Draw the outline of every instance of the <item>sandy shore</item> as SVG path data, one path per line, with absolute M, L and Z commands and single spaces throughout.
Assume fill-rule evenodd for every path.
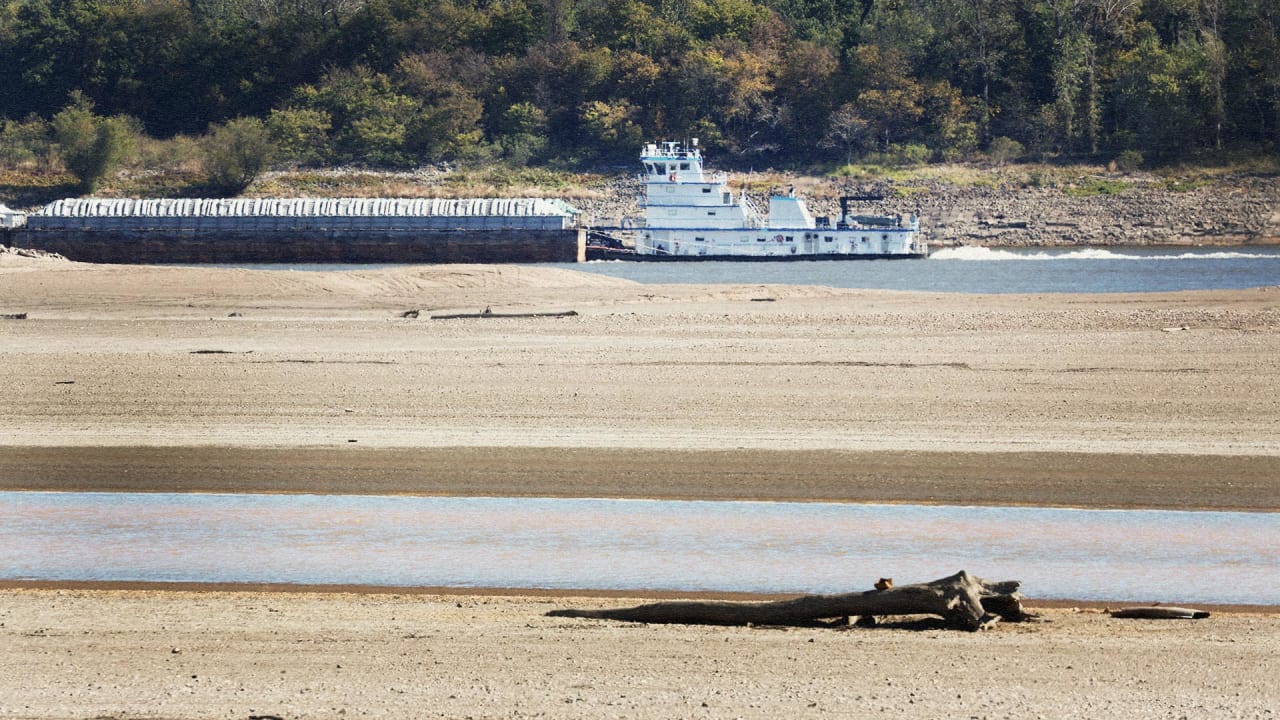
M 94 266 L 0 255 L 0 315 L 26 313 L 26 320 L 0 320 L 0 488 L 678 497 L 1280 510 L 1280 289 L 1147 295 L 962 296 L 765 286 L 650 286 L 545 268 L 447 267 L 323 274 Z M 1050 611 L 1048 623 L 999 627 L 992 633 L 675 628 L 547 619 L 542 613 L 573 598 L 9 588 L 0 591 L 0 718 L 437 716 L 442 717 L 757 717 L 890 714 L 902 717 L 1261 717 L 1280 705 L 1274 662 L 1280 647 L 1280 615 L 1231 612 L 1186 624 L 1117 621 L 1097 612 Z M 434 320 L 429 316 L 486 309 L 494 314 L 575 311 L 572 317 Z
M 981 634 L 928 630 L 822 630 L 650 626 L 545 617 L 546 611 L 567 605 L 605 606 L 625 600 L 570 598 L 49 590 L 0 593 L 0 718 L 331 718 L 338 717 L 563 718 L 778 717 L 1011 718 L 1268 718 L 1280 704 L 1275 662 L 1280 648 L 1280 623 L 1274 615 L 1216 613 L 1207 620 L 1178 622 L 1120 621 L 1097 611 L 1046 610 L 1045 623 L 1005 625 Z

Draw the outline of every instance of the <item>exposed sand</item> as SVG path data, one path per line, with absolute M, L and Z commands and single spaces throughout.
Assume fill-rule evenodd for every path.
M 79 265 L 0 254 L 0 315 L 26 312 L 29 320 L 0 320 L 0 488 L 642 496 L 1257 509 L 1280 510 L 1280 289 L 1150 295 L 963 296 L 764 286 L 645 286 L 579 273 L 515 267 L 425 267 L 327 274 Z M 1280 705 L 1280 617 L 1272 613 L 1221 614 L 1204 621 L 1154 623 L 1054 610 L 1049 624 L 999 626 L 991 633 L 674 628 L 544 618 L 563 599 L 319 593 L 149 592 L 22 587 L 0 591 L 0 718 L 336 716 L 600 717 L 890 715 L 902 717 L 1264 717 Z M 498 314 L 575 310 L 565 318 L 431 320 L 430 314 L 486 309 Z
M 212 718 L 457 717 L 670 718 L 674 717 L 1115 718 L 1269 718 L 1279 706 L 1280 623 L 1275 615 L 1215 613 L 1209 620 L 1152 622 L 1113 619 L 1099 611 L 1047 610 L 1045 623 L 1005 625 L 981 634 L 934 630 L 875 629 L 823 630 L 650 626 L 544 617 L 546 611 L 569 604 L 599 606 L 622 603 L 611 599 L 342 594 L 94 591 L 0 591 L 0 718 Z

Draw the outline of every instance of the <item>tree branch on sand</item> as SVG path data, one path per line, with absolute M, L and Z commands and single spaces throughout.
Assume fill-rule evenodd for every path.
M 866 619 L 887 615 L 938 615 L 952 628 L 974 631 L 984 629 L 1001 620 L 1017 622 L 1032 618 L 1021 608 L 1020 581 L 988 582 L 962 571 L 954 575 L 927 582 L 854 593 L 827 595 L 808 595 L 786 600 L 767 602 L 696 601 L 669 601 L 615 609 L 564 609 L 547 612 L 548 616 L 605 619 L 661 624 L 741 625 L 796 625 L 844 624 L 856 617 Z

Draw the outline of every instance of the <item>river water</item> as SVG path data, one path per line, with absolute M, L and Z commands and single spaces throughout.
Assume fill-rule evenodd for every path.
M 1280 604 L 1280 514 L 879 505 L 543 499 L 168 494 L 0 493 L 0 579 L 262 582 L 412 586 L 830 592 L 869 588 L 879 576 L 894 575 L 899 583 L 934 579 L 962 569 L 993 579 L 1021 579 L 1028 595 L 1039 598 Z M 1147 292 L 1280 286 L 1280 247 L 1045 250 L 942 249 L 926 260 L 757 263 L 716 262 L 676 263 L 596 262 L 562 267 L 652 283 L 778 283 L 854 288 L 971 293 Z M 336 265 L 242 266 L 284 271 L 353 270 L 371 266 Z
M 969 293 L 1080 293 L 1153 292 L 1217 289 L 1235 289 L 1280 285 L 1280 247 L 1265 246 L 1244 248 L 1171 248 L 1018 250 L 978 248 L 952 248 L 935 251 L 928 259 L 767 262 L 646 262 L 602 261 L 579 264 L 544 264 L 539 266 L 591 272 L 653 284 L 789 284 L 850 288 Z M 283 271 L 343 271 L 387 267 L 383 265 L 316 264 L 261 264 L 220 266 Z
M 769 263 L 718 262 L 674 263 L 600 262 L 558 266 L 651 283 L 776 283 L 850 288 L 971 293 L 1085 293 L 1150 292 L 1215 289 L 1238 289 L 1280 284 L 1280 247 L 1234 248 L 1167 248 L 1015 250 L 970 247 L 940 249 L 924 260 L 824 261 Z
M 0 579 L 356 584 L 399 586 L 706 590 L 776 592 L 845 592 L 869 588 L 880 576 L 892 576 L 900 583 L 932 580 L 962 569 L 989 579 L 1019 579 L 1028 597 L 1144 601 L 1280 604 L 1280 513 L 1085 510 L 1053 508 L 568 499 L 199 494 L 64 493 L 0 492 Z

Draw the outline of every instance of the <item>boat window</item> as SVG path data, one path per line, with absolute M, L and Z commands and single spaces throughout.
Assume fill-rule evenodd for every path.
M 757 242 L 766 242 L 766 238 L 757 238 Z
M 824 236 L 824 242 L 830 243 L 833 242 L 833 237 L 829 236 Z
M 686 162 L 682 163 L 680 163 L 680 170 L 686 171 L 690 169 L 690 164 Z
M 788 242 L 794 242 L 794 240 L 793 236 L 786 236 L 785 241 Z
M 702 237 L 696 237 L 694 238 L 695 242 L 704 242 L 706 238 Z
M 868 242 L 868 238 L 865 236 L 864 235 L 861 239 L 861 242 L 865 243 Z
M 888 241 L 889 239 L 889 235 L 887 234 L 882 234 L 882 240 L 884 241 Z
M 708 216 L 714 216 L 717 214 L 716 211 L 712 210 L 713 211 L 708 211 Z
M 731 193 L 725 192 L 723 196 L 723 202 L 727 205 L 732 204 L 732 199 Z
M 712 192 L 712 189 L 709 187 L 704 187 L 703 189 L 702 187 L 702 192 L 708 194 Z

